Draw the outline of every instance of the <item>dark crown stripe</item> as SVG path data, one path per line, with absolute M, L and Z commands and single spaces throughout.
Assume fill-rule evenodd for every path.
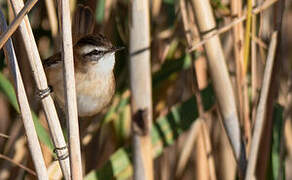
M 112 47 L 112 45 L 104 36 L 99 34 L 100 35 L 88 35 L 84 37 L 77 41 L 76 46 L 88 45 L 88 44 L 96 46 L 103 46 Z

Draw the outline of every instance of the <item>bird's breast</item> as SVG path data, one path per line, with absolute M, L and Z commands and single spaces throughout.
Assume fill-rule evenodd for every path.
M 98 113 L 99 112 L 107 106 L 110 102 L 114 93 L 115 89 L 115 82 L 113 73 L 107 74 L 97 75 L 99 74 L 89 74 L 87 73 L 84 78 L 80 73 L 80 75 L 76 74 L 76 88 L 77 98 L 78 112 L 79 116 L 91 116 Z
M 84 73 L 75 70 L 75 77 L 77 101 L 78 113 L 79 117 L 92 116 L 98 113 L 106 107 L 110 103 L 115 90 L 115 81 L 114 77 L 113 72 L 105 73 L 100 73 L 97 71 L 88 71 Z M 55 68 L 47 69 L 49 84 L 53 86 L 53 91 L 58 103 L 64 108 L 65 107 L 65 103 L 63 74 L 61 66 Z

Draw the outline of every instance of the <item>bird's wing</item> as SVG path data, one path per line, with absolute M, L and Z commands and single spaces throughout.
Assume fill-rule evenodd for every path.
M 62 62 L 61 54 L 60 52 L 52 56 L 47 59 L 46 58 L 43 62 L 43 66 L 46 68 L 51 67 L 51 66 L 59 64 L 61 62 Z

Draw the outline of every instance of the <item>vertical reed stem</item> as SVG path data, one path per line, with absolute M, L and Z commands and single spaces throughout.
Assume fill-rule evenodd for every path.
M 131 11 L 132 16 L 130 28 L 130 68 L 131 90 L 132 95 L 131 98 L 132 123 L 133 135 L 132 139 L 134 158 L 134 180 L 153 180 L 153 175 L 152 148 L 150 134 L 152 123 L 152 102 L 151 81 L 150 58 L 150 36 L 149 13 L 149 1 L 145 0 L 133 0 Z
M 218 103 L 221 115 L 223 116 L 223 122 L 227 135 L 232 146 L 235 157 L 239 166 L 240 173 L 243 173 L 245 168 L 245 152 L 242 141 L 241 136 L 239 121 L 235 102 L 235 98 L 231 84 L 231 83 L 226 65 L 224 56 L 220 41 L 218 36 L 215 36 L 206 41 L 205 45 L 204 45 L 208 59 L 208 65 L 213 83 L 213 85 Z M 215 21 L 209 1 L 205 0 L 192 0 L 193 3 L 200 31 L 205 34 L 203 37 L 215 31 L 216 25 Z
M 250 44 L 251 25 L 252 21 L 252 0 L 247 0 L 247 11 L 246 28 L 245 34 L 244 49 L 244 68 L 243 75 L 245 76 L 246 73 L 248 68 L 249 60 Z
M 38 179 L 48 179 L 48 174 L 45 165 L 39 142 L 33 121 L 32 115 L 30 109 L 26 94 L 23 83 L 15 53 L 11 39 L 8 39 L 8 42 L 4 46 L 4 52 L 11 72 L 14 79 L 14 83 L 19 106 L 23 121 L 28 141 L 29 150 L 30 150 L 36 171 Z M 7 30 L 7 25 L 3 14 L 0 9 L 0 32 L 1 34 Z
M 32 69 L 33 75 L 36 82 L 36 85 L 39 90 L 44 90 L 48 88 L 47 80 L 44 71 L 36 43 L 33 34 L 29 21 L 27 16 L 24 16 L 24 21 L 20 24 L 19 29 L 21 33 L 23 40 L 25 49 L 28 55 L 29 62 Z M 48 123 L 50 132 L 52 136 L 53 142 L 56 148 L 66 147 L 66 144 L 56 110 L 52 99 L 50 95 L 48 95 L 41 100 L 45 113 Z M 70 173 L 69 158 L 59 159 L 60 164 L 64 177 L 66 180 L 70 179 Z M 19 0 L 11 0 L 11 4 L 15 15 L 20 12 L 23 6 L 23 1 Z M 57 157 L 67 156 L 65 155 L 68 153 L 67 148 L 56 151 Z
M 251 149 L 249 157 L 248 165 L 245 179 L 248 180 L 253 179 L 257 161 L 260 142 L 261 137 L 263 130 L 264 124 L 264 120 L 266 116 L 266 110 L 268 95 L 270 90 L 270 86 L 275 56 L 277 41 L 277 31 L 275 31 L 272 36 L 268 54 L 267 61 L 264 74 L 264 78 L 261 93 L 259 104 L 257 109 L 255 125 L 254 126 L 253 135 L 251 145 Z
M 45 0 L 46 6 L 47 11 L 50 24 L 52 36 L 54 38 L 58 37 L 57 36 L 58 30 L 57 15 L 56 16 L 54 1 L 50 0 Z
M 69 150 L 70 158 L 71 176 L 72 180 L 82 180 L 82 172 L 81 157 L 80 144 L 79 129 L 77 107 L 75 84 L 74 67 L 73 54 L 72 35 L 71 28 L 70 9 L 69 0 L 58 0 L 58 6 L 59 16 L 61 21 L 60 24 L 62 35 L 62 56 L 64 64 L 63 68 L 65 84 L 64 82 L 64 88 L 66 96 L 66 111 L 67 121 L 69 133 Z

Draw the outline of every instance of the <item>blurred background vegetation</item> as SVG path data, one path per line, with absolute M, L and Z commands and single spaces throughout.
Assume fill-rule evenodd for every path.
M 151 26 L 151 57 L 153 100 L 153 128 L 151 132 L 154 158 L 154 171 L 155 179 L 167 180 L 172 179 L 237 179 L 236 165 L 229 142 L 223 128 L 217 108 L 212 82 L 208 74 L 207 59 L 203 48 L 190 52 L 183 21 L 180 0 L 151 0 L 150 4 Z M 131 164 L 130 142 L 131 134 L 131 122 L 128 62 L 129 56 L 127 49 L 117 54 L 117 59 L 115 67 L 115 74 L 117 81 L 117 90 L 111 105 L 101 114 L 89 120 L 80 121 L 83 165 L 85 179 L 131 179 L 133 171 Z M 258 164 L 265 168 L 260 168 L 257 172 L 259 179 L 292 179 L 292 155 L 291 92 L 291 61 L 292 55 L 290 50 L 292 41 L 291 27 L 292 5 L 291 0 L 287 0 L 283 20 L 281 49 L 282 55 L 282 61 L 278 78 L 279 86 L 269 88 L 277 90 L 278 94 L 274 107 L 272 126 L 265 128 L 263 136 L 268 143 L 265 150 L 259 150 L 267 153 L 258 153 L 261 159 Z M 1 49 L 0 54 L 0 133 L 9 137 L 0 136 L 0 179 L 35 179 L 33 175 L 15 163 L 21 164 L 32 170 L 34 169 L 26 143 L 26 139 L 13 87 L 13 83 L 4 59 L 4 54 Z M 95 31 L 103 34 L 111 40 L 114 45 L 129 47 L 130 5 L 128 0 L 71 0 L 72 14 L 77 4 L 87 5 L 95 12 L 96 22 Z M 48 127 L 39 101 L 36 96 L 36 89 L 25 53 L 21 48 L 21 39 L 17 31 L 13 37 L 14 44 L 30 104 L 34 112 L 34 119 L 45 159 L 51 179 L 61 179 L 61 173 L 52 151 L 53 147 L 49 136 Z M 250 62 L 246 76 L 248 97 L 249 117 L 252 132 L 258 100 L 258 95 L 254 97 L 253 90 L 259 95 L 268 48 L 273 27 L 274 10 L 271 6 L 265 12 L 257 16 L 258 23 L 256 24 L 255 37 L 250 40 L 256 44 L 257 53 L 256 57 L 257 67 L 256 76 L 252 74 Z M 45 60 L 59 50 L 58 37 L 52 30 L 45 1 L 39 1 L 31 11 L 29 17 L 38 46 L 41 57 Z M 234 90 L 237 95 L 236 73 L 233 36 L 232 30 L 220 35 L 223 50 Z M 216 18 L 217 28 L 223 27 L 232 21 L 231 0 L 210 0 Z M 0 5 L 7 18 L 7 22 L 11 22 L 14 18 L 6 1 L 1 0 Z M 192 28 L 196 29 L 194 13 L 186 2 L 189 22 Z M 242 132 L 246 145 L 250 144 L 243 118 L 241 117 Z M 194 86 L 198 86 L 202 102 L 197 102 L 198 93 L 195 93 Z M 257 79 L 257 89 L 252 84 L 253 76 Z M 238 98 L 238 114 L 243 114 Z M 242 5 L 243 13 L 247 3 L 243 0 Z M 192 29 L 191 35 L 200 35 Z M 8 161 L 5 157 L 9 157 L 13 162 Z M 263 2 L 259 0 L 256 4 Z M 198 83 L 194 85 L 196 79 Z M 63 126 L 65 132 L 65 122 Z

